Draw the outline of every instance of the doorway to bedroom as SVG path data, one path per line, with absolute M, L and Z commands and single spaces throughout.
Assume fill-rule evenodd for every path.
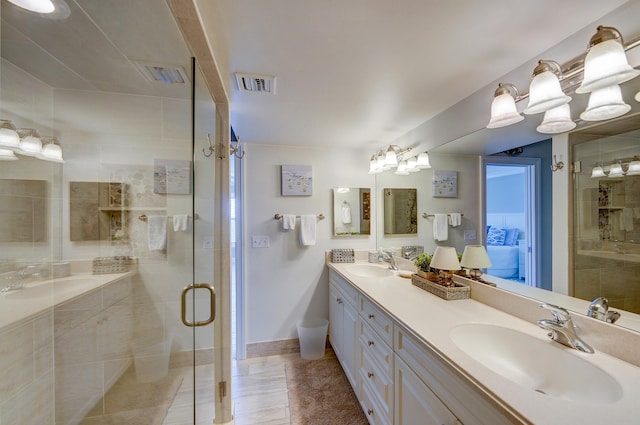
M 487 274 L 531 286 L 538 286 L 537 270 L 538 218 L 538 172 L 540 160 L 536 158 L 522 158 L 494 157 L 486 159 L 486 223 L 487 227 L 486 247 L 492 266 L 487 269 Z

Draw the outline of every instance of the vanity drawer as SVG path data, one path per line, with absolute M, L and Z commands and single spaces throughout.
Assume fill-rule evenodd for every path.
M 364 391 L 363 387 L 368 386 L 371 394 L 374 396 L 377 405 L 379 414 L 384 414 L 388 421 L 392 423 L 394 400 L 394 389 L 393 376 L 389 376 L 386 372 L 381 369 L 377 362 L 373 361 L 367 352 L 363 353 L 361 366 L 359 374 L 360 395 Z
M 383 338 L 385 342 L 391 346 L 393 345 L 393 323 L 390 317 L 368 299 L 364 296 L 360 298 L 360 316 Z
M 348 302 L 356 308 L 358 304 L 358 290 L 355 288 L 336 272 L 330 269 L 329 278 L 330 282 L 334 284 L 342 293 L 344 297 L 344 300 Z
M 380 406 L 372 392 L 370 385 L 362 385 L 359 397 L 361 405 L 370 425 L 390 425 L 394 422 L 388 418 L 384 412 L 384 409 Z
M 382 338 L 378 333 L 374 332 L 367 322 L 360 318 L 358 324 L 358 329 L 360 345 L 358 359 L 362 365 L 366 353 L 374 362 L 376 362 L 383 373 L 390 379 L 393 377 L 393 350 Z

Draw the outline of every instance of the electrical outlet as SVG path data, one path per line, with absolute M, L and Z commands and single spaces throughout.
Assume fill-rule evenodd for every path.
M 213 237 L 209 236 L 203 238 L 203 249 L 213 249 Z
M 268 236 L 252 236 L 251 244 L 252 248 L 268 248 L 270 245 L 270 240 Z
M 476 230 L 465 230 L 464 233 L 464 240 L 476 240 L 477 238 L 477 234 Z

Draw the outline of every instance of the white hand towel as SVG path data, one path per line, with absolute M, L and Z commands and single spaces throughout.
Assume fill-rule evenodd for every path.
M 342 205 L 341 210 L 341 215 L 342 223 L 345 224 L 351 224 L 352 219 L 350 205 L 346 203 Z
M 450 213 L 449 216 L 449 223 L 452 227 L 456 227 L 460 225 L 461 223 L 461 213 Z
M 447 214 L 435 214 L 433 222 L 433 236 L 436 241 L 446 241 L 448 238 L 448 218 Z
M 304 246 L 311 246 L 315 245 L 316 241 L 316 215 L 301 215 L 300 230 L 300 244 Z
M 163 250 L 166 248 L 167 232 L 167 217 L 164 215 L 149 215 L 147 219 L 148 247 L 149 250 Z
M 295 229 L 296 221 L 296 216 L 293 214 L 283 214 L 282 217 L 282 225 L 284 230 L 293 230 Z
M 186 214 L 178 214 L 173 216 L 173 228 L 174 232 L 182 231 L 186 231 L 187 230 L 188 222 L 188 215 Z

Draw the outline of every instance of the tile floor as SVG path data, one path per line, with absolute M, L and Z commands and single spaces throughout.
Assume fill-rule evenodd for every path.
M 291 425 L 285 369 L 285 364 L 300 361 L 300 354 L 289 354 L 234 361 L 232 374 L 233 382 L 233 394 L 235 406 L 235 425 Z M 196 391 L 198 398 L 196 402 L 196 425 L 211 425 L 213 416 L 213 400 L 210 400 L 214 382 L 212 369 L 210 365 L 196 367 L 197 380 Z M 189 369 L 185 368 L 183 381 L 162 425 L 184 425 L 184 419 L 191 417 L 191 406 L 193 395 L 193 376 Z

